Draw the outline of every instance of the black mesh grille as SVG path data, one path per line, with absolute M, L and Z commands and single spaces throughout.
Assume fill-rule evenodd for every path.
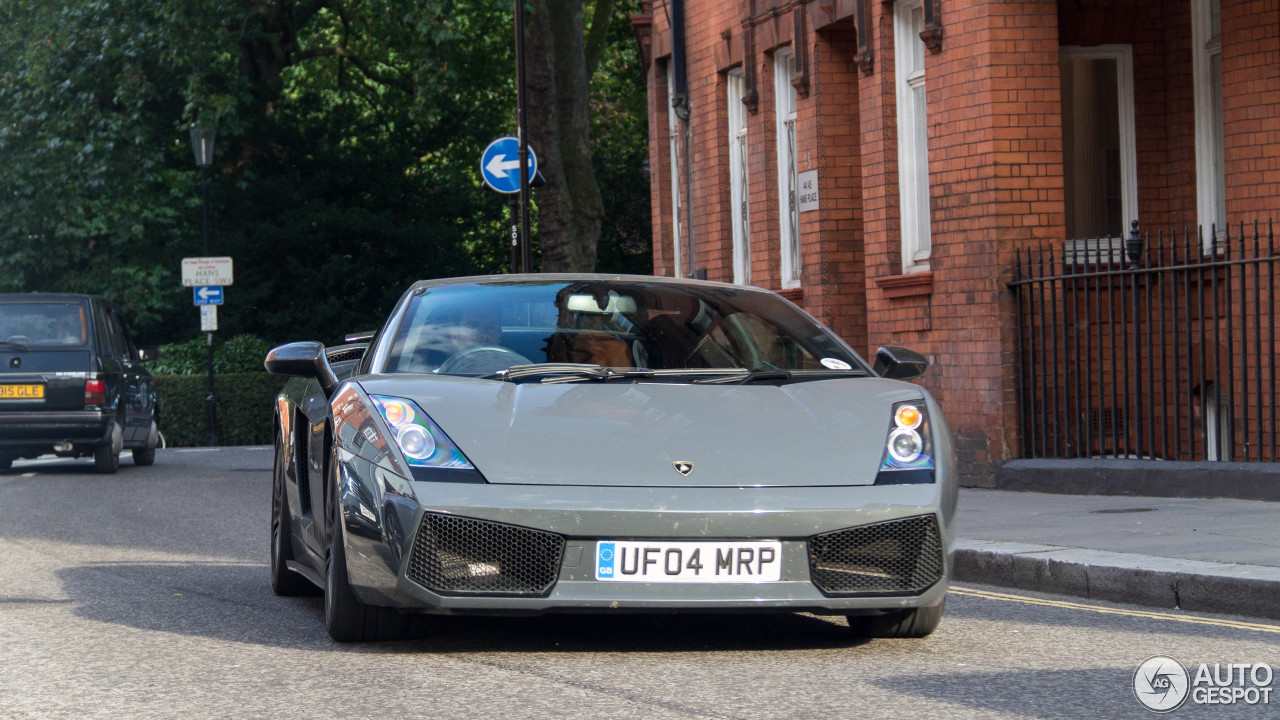
M 811 579 L 825 595 L 880 595 L 891 594 L 914 595 L 922 592 L 940 579 L 943 571 L 943 556 L 938 525 L 934 515 L 923 515 L 904 519 L 885 522 L 812 536 L 808 541 Z
M 327 360 L 331 363 L 335 363 L 361 359 L 367 349 L 367 345 L 345 345 L 327 349 L 326 354 Z
M 556 534 L 477 519 L 427 513 L 424 517 L 414 543 L 407 572 L 408 578 L 432 591 L 443 594 L 544 596 L 549 593 L 558 575 L 565 539 Z

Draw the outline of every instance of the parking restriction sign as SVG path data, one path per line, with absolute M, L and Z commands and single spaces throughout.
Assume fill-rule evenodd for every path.
M 217 311 L 217 305 L 200 305 L 201 332 L 212 332 L 218 330 Z

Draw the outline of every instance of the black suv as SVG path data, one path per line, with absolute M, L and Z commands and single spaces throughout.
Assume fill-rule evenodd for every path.
M 132 342 L 118 307 L 101 297 L 66 294 L 0 294 L 0 469 L 8 469 L 16 458 L 37 456 L 51 452 L 64 457 L 93 456 L 98 472 L 113 473 L 118 469 L 120 451 L 130 447 L 135 465 L 152 465 L 158 436 L 155 388 L 151 374 L 139 362 L 154 356 L 154 350 L 141 354 Z

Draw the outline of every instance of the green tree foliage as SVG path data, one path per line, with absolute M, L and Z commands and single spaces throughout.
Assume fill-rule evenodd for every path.
M 123 304 L 144 345 L 170 342 L 197 335 L 196 313 L 178 279 L 180 258 L 201 254 L 199 173 L 194 165 L 186 128 L 195 121 L 216 126 L 218 134 L 208 190 L 213 254 L 234 256 L 236 278 L 219 317 L 224 334 L 254 333 L 274 342 L 308 337 L 336 343 L 344 332 L 375 327 L 410 281 L 421 278 L 507 270 L 506 202 L 480 185 L 477 158 L 490 139 L 515 131 L 512 5 L 482 0 L 97 0 L 58 4 L 44 0 L 0 1 L 0 291 L 79 291 L 103 293 Z M 602 269 L 649 271 L 643 85 L 634 43 L 622 12 L 615 12 L 592 88 L 593 164 L 605 188 Z
M 124 10 L 106 3 L 63 4 L 16 0 L 0 3 L 0 288 L 7 290 L 104 292 L 130 309 L 137 326 L 157 323 L 164 306 L 165 279 L 174 271 L 166 251 L 182 234 L 190 173 L 180 169 L 171 125 L 184 109 L 181 98 L 169 88 L 181 87 L 186 77 L 171 62 L 154 29 L 165 22 L 155 7 Z M 168 116 L 168 122 L 156 124 L 154 118 Z
M 648 274 L 652 272 L 651 219 L 649 181 L 647 102 L 644 72 L 637 43 L 629 22 L 617 21 L 640 11 L 638 0 L 619 0 L 614 8 L 615 17 L 602 41 L 603 48 L 590 85 L 592 159 L 602 198 L 603 217 L 596 268 L 603 272 Z

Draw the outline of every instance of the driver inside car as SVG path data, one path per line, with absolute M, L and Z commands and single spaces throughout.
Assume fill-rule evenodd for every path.
M 443 350 L 451 354 L 431 372 L 442 374 L 469 375 L 486 375 L 503 370 L 513 365 L 530 363 L 526 357 L 500 344 L 502 333 L 500 314 L 497 308 L 486 306 L 466 306 L 458 313 L 456 321 L 443 325 Z
M 456 353 L 478 346 L 500 346 L 501 328 L 499 315 L 493 308 L 472 306 L 463 309 L 457 323 L 448 330 L 448 340 Z

